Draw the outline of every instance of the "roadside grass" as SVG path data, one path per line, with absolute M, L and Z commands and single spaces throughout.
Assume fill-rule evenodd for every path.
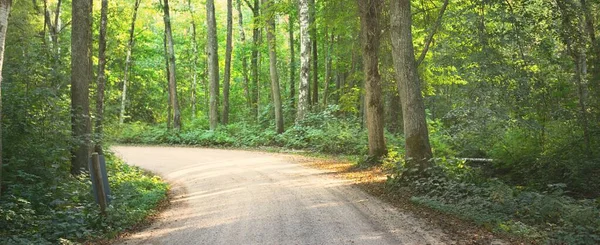
M 127 165 L 112 154 L 106 154 L 107 168 L 112 195 L 112 200 L 105 217 L 101 215 L 92 195 L 91 190 L 91 182 L 87 176 L 82 176 L 77 178 L 66 175 L 58 181 L 50 183 L 35 181 L 40 179 L 33 175 L 22 176 L 28 178 L 32 181 L 21 181 L 17 183 L 11 183 L 0 201 L 0 244 L 58 244 L 99 243 L 116 237 L 121 233 L 141 223 L 149 216 L 155 213 L 158 205 L 165 200 L 168 186 L 161 178 L 145 172 L 138 168 Z

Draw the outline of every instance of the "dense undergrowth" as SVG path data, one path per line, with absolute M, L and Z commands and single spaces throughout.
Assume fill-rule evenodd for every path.
M 533 142 L 525 142 L 529 133 L 512 129 L 505 131 L 506 137 L 497 137 L 497 141 L 490 144 L 487 152 L 461 155 L 464 157 L 494 157 L 494 161 L 481 163 L 467 161 L 456 157 L 472 148 L 486 149 L 484 145 L 466 145 L 443 126 L 441 121 L 429 121 L 430 136 L 436 158 L 434 168 L 430 169 L 428 177 L 415 179 L 402 178 L 405 171 L 402 164 L 403 144 L 401 137 L 385 132 L 390 154 L 382 162 L 391 175 L 387 185 L 395 190 L 410 189 L 413 194 L 413 202 L 472 221 L 494 231 L 552 244 L 600 244 L 600 202 L 597 198 L 597 170 L 592 168 L 600 162 L 592 157 L 582 157 L 579 151 L 561 152 L 561 143 L 573 146 L 577 143 L 575 138 L 562 137 L 562 141 L 540 153 L 527 146 Z M 335 110 L 327 110 L 321 113 L 311 114 L 303 121 L 288 128 L 283 134 L 277 135 L 273 128 L 249 123 L 239 123 L 222 126 L 215 131 L 206 130 L 207 121 L 192 121 L 188 127 L 178 132 L 167 130 L 165 125 L 149 125 L 141 123 L 128 124 L 112 132 L 113 140 L 119 143 L 144 144 L 168 144 L 222 147 L 279 147 L 325 153 L 364 156 L 367 151 L 367 134 L 358 121 L 337 115 Z M 520 150 L 521 157 L 511 154 Z M 525 161 L 536 155 L 529 163 Z M 558 128 L 556 133 L 562 133 Z M 563 175 L 557 175 L 561 170 Z
M 137 168 L 128 166 L 112 155 L 107 155 L 107 168 L 112 194 L 112 201 L 104 218 L 100 213 L 91 192 L 91 183 L 87 175 L 76 178 L 65 174 L 59 178 L 43 178 L 37 175 L 23 171 L 18 171 L 12 180 L 4 182 L 8 187 L 0 200 L 0 244 L 66 244 L 114 237 L 119 233 L 142 221 L 149 215 L 153 213 L 157 204 L 166 198 L 167 184 L 159 178 L 145 173 Z

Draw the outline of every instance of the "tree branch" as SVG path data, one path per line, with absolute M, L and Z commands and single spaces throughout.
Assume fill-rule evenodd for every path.
M 435 24 L 434 25 L 426 40 L 425 45 L 418 59 L 417 60 L 417 68 L 422 63 L 428 51 L 434 36 L 437 31 L 437 30 L 441 24 L 444 13 L 449 3 L 449 0 L 445 0 L 443 5 L 440 10 L 438 17 Z

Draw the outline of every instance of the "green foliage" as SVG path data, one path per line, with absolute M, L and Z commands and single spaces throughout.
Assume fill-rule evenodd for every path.
M 55 244 L 59 242 L 76 241 L 82 241 L 100 238 L 110 238 L 115 236 L 120 232 L 138 223 L 153 212 L 157 204 L 166 197 L 167 185 L 160 178 L 145 174 L 139 169 L 126 165 L 111 155 L 107 155 L 107 168 L 112 194 L 112 201 L 108 209 L 106 218 L 100 215 L 98 206 L 94 202 L 91 191 L 91 183 L 88 177 L 74 178 L 67 175 L 62 177 L 62 181 L 52 183 L 36 175 L 19 172 L 18 177 L 26 181 L 9 183 L 9 188 L 0 201 L 0 244 Z
M 422 178 L 402 178 L 404 170 L 401 163 L 391 167 L 393 175 L 387 183 L 393 188 L 407 186 L 416 193 L 411 200 L 416 203 L 438 210 L 453 214 L 481 225 L 497 232 L 508 233 L 539 241 L 545 241 L 551 244 L 595 244 L 600 242 L 599 234 L 600 230 L 600 206 L 595 200 L 578 200 L 564 195 L 565 184 L 550 185 L 547 192 L 536 192 L 519 187 L 512 187 L 499 180 L 483 178 L 475 170 L 465 164 L 464 160 L 448 159 L 436 159 L 436 166 L 428 170 L 428 177 Z

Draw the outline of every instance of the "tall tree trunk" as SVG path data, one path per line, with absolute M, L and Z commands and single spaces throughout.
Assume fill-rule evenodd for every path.
M 126 59 L 124 72 L 123 79 L 123 83 L 121 103 L 121 107 L 119 121 L 120 124 L 123 124 L 126 112 L 127 90 L 127 86 L 128 80 L 129 70 L 131 66 L 131 58 L 132 52 L 134 45 L 134 41 L 135 24 L 137 16 L 137 12 L 140 4 L 140 0 L 136 0 L 134 7 L 134 10 L 131 25 L 129 32 L 129 37 L 127 49 Z
M 296 71 L 295 50 L 294 27 L 294 19 L 292 15 L 290 13 L 288 20 L 289 24 L 288 29 L 289 40 L 290 52 L 290 66 L 289 70 L 290 82 L 289 87 L 290 85 L 290 97 L 289 95 L 290 105 L 293 110 L 295 108 L 296 84 L 295 80 L 296 76 Z
M 297 123 L 303 119 L 306 115 L 309 105 L 309 101 L 310 99 L 309 94 L 310 72 L 310 51 L 311 39 L 309 31 L 310 24 L 309 23 L 309 7 L 308 0 L 299 0 L 300 44 L 301 60 L 300 79 L 298 103 L 296 122 Z
M 317 39 L 317 25 L 315 20 L 316 18 L 316 11 L 315 0 L 310 0 L 310 13 L 309 17 L 311 34 L 312 40 L 311 38 L 312 44 L 312 57 L 311 57 L 313 64 L 313 74 L 312 72 L 313 78 L 312 93 L 312 99 L 311 104 L 316 107 L 318 106 L 318 92 L 319 88 L 318 81 L 318 51 L 317 44 L 318 46 Z
M 164 12 L 165 32 L 167 44 L 168 68 L 169 94 L 169 101 L 170 105 L 173 111 L 173 127 L 176 131 L 181 129 L 181 114 L 178 102 L 177 92 L 176 73 L 176 63 L 174 45 L 172 34 L 169 5 L 169 0 L 164 0 L 164 4 L 163 8 Z
M 168 103 L 167 104 L 167 129 L 172 129 L 173 114 L 171 100 L 171 94 L 169 93 L 171 84 L 169 82 L 170 73 L 169 64 L 169 54 L 167 44 L 167 37 L 166 32 L 164 32 L 163 37 L 163 45 L 164 57 L 166 74 L 167 88 Z
M 103 129 L 104 107 L 104 101 L 106 78 L 105 74 L 106 60 L 106 29 L 107 25 L 108 5 L 108 0 L 102 0 L 101 5 L 101 17 L 100 24 L 99 37 L 98 44 L 99 42 L 98 55 L 98 70 L 96 96 L 96 106 L 95 129 L 95 133 L 96 137 L 95 142 L 95 150 L 98 154 L 103 155 L 102 143 L 103 139 Z
M 51 44 L 51 52 L 53 63 L 51 80 L 57 91 L 63 84 L 59 76 L 60 62 L 60 54 L 59 35 L 61 28 L 61 22 L 60 16 L 61 12 L 62 0 L 58 0 L 54 12 L 54 20 L 53 22 L 51 12 L 48 7 L 48 1 L 44 0 L 44 29 L 48 29 L 49 33 L 49 37 Z M 44 33 L 44 44 L 46 41 L 45 39 L 46 37 Z
M 412 40 L 411 27 L 412 24 L 410 0 L 400 0 L 396 1 L 391 1 L 390 16 L 390 20 L 392 52 L 398 84 L 398 88 L 401 100 L 404 126 L 405 142 L 406 151 L 405 155 L 408 167 L 419 169 L 418 173 L 422 173 L 431 165 L 430 160 L 433 156 L 430 145 L 426 121 L 425 110 L 421 90 L 421 85 L 416 68 L 416 64 Z
M 250 94 L 249 82 L 248 71 L 248 63 L 246 53 L 245 51 L 242 51 L 242 72 L 244 88 L 244 93 L 245 95 L 248 108 L 252 108 L 252 100 Z M 240 36 L 240 42 L 244 47 L 246 44 L 246 37 L 243 24 L 243 14 L 241 4 L 241 0 L 237 0 L 237 9 L 239 16 L 238 20 Z
M 592 93 L 592 98 L 595 98 L 595 103 L 596 111 L 600 111 L 600 41 L 596 37 L 594 21 L 592 10 L 590 10 L 590 5 L 587 0 L 580 0 L 580 2 L 585 22 L 585 31 L 589 39 L 591 48 L 590 57 L 589 56 L 591 66 L 590 69 L 590 82 L 589 87 Z M 600 113 L 597 114 L 597 120 L 600 120 Z
M 333 34 L 331 34 L 328 46 L 326 58 L 325 77 L 325 85 L 323 95 L 323 105 L 325 109 L 328 105 L 329 92 L 331 84 L 330 85 L 332 78 L 332 56 L 333 48 L 335 37 Z
M 198 70 L 197 72 L 198 60 L 198 45 L 197 40 L 196 25 L 195 20 L 192 16 L 191 22 L 192 42 L 193 61 L 192 59 L 192 78 L 191 99 L 192 119 L 196 119 L 197 105 L 197 78 Z M 191 0 L 188 0 L 188 5 L 190 13 L 193 17 L 194 11 L 191 2 Z
M 4 58 L 4 51 L 6 36 L 8 25 L 8 18 L 12 4 L 12 0 L 0 0 L 0 197 L 2 192 L 2 166 L 3 162 L 2 155 L 2 98 L 1 94 L 2 94 L 1 88 L 2 80 L 2 70 Z
M 276 130 L 278 134 L 284 133 L 284 123 L 282 109 L 282 104 L 280 91 L 279 76 L 277 66 L 276 38 L 275 33 L 275 16 L 272 9 L 272 0 L 263 0 L 262 4 L 264 9 L 263 12 L 263 15 L 267 16 L 266 30 L 267 34 L 267 41 L 269 49 L 270 70 L 271 80 L 272 101 L 273 101 L 276 125 Z M 265 13 L 270 13 L 268 14 L 264 14 Z
M 92 36 L 92 1 L 86 0 L 72 0 L 72 21 L 71 44 L 71 107 L 72 133 L 76 143 L 72 148 L 71 171 L 72 175 L 78 175 L 87 169 L 91 149 L 90 141 L 91 129 L 89 99 L 89 84 L 93 80 L 91 54 Z
M 225 68 L 224 72 L 223 95 L 223 107 L 222 124 L 226 126 L 229 122 L 229 102 L 230 82 L 231 72 L 232 46 L 232 0 L 227 0 L 227 28 L 226 47 Z
M 366 123 L 368 131 L 369 155 L 375 159 L 379 160 L 387 151 L 384 138 L 384 115 L 382 99 L 382 92 L 378 65 L 379 61 L 380 33 L 379 18 L 381 14 L 381 9 L 383 4 L 383 0 L 373 0 L 367 1 L 357 0 L 359 5 L 361 21 L 361 35 L 363 51 L 363 57 L 365 80 L 365 95 Z
M 219 75 L 218 52 L 218 46 L 216 25 L 214 0 L 207 0 L 206 3 L 207 14 L 208 38 L 208 68 L 210 88 L 210 112 L 209 116 L 210 124 L 210 130 L 216 130 L 218 123 L 219 109 L 218 111 L 219 83 Z
M 259 8 L 259 0 L 255 0 L 252 6 L 249 1 L 245 1 L 251 9 L 253 13 L 253 20 L 252 18 L 253 26 L 253 41 L 251 58 L 252 80 L 252 102 L 254 114 L 258 120 L 259 111 L 258 107 L 259 101 L 259 55 L 258 49 L 260 41 L 260 37 L 259 20 L 260 15 Z

